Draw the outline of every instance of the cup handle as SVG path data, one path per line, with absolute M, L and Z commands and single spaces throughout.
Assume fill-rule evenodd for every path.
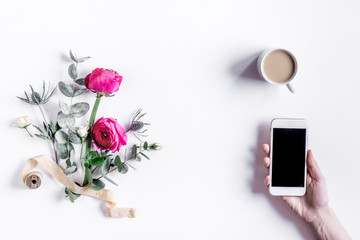
M 289 83 L 286 84 L 287 87 L 291 92 L 292 93 L 294 94 L 295 92 L 295 88 Z

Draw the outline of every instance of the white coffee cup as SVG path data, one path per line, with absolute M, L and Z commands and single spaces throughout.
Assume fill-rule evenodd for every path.
M 262 78 L 268 82 L 274 85 L 286 85 L 291 92 L 295 94 L 295 89 L 290 83 L 294 78 L 297 72 L 298 66 L 297 61 L 293 54 L 287 50 L 278 48 L 276 49 L 267 49 L 262 52 L 259 56 L 257 61 L 257 65 L 258 71 Z

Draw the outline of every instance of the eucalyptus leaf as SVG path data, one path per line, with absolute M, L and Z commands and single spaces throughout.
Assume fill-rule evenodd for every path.
M 67 115 L 60 111 L 57 115 L 57 121 L 60 127 L 63 128 L 70 127 L 74 125 L 75 123 L 75 117 L 72 115 Z
M 72 165 L 70 158 L 70 157 L 66 160 L 66 164 L 67 168 L 71 167 Z
M 85 61 L 91 58 L 92 57 L 88 56 L 83 58 L 78 59 L 78 63 L 84 62 Z
M 67 168 L 64 170 L 64 172 L 67 176 L 68 175 L 76 172 L 77 171 L 77 167 L 76 166 L 72 166 Z
M 132 147 L 132 158 L 135 159 L 136 159 L 137 155 L 137 146 L 134 144 Z
M 121 174 L 126 174 L 128 171 L 128 165 L 127 164 L 123 164 L 123 167 L 121 171 Z
M 68 135 L 65 132 L 61 131 L 57 131 L 55 135 L 55 138 L 58 143 L 62 144 L 67 143 L 68 139 Z
M 76 79 L 74 82 L 79 85 L 84 86 L 85 84 L 85 79 L 83 78 L 78 78 L 80 79 Z
M 68 134 L 70 142 L 71 142 L 75 144 L 81 144 L 81 138 L 77 135 L 78 134 L 69 129 Z
M 70 49 L 70 53 L 69 53 L 71 60 L 72 60 L 77 63 L 78 61 Z
M 88 103 L 84 102 L 80 102 L 78 103 L 77 103 L 71 106 L 71 110 L 72 116 L 76 117 L 77 118 L 84 116 L 89 110 L 90 109 L 90 105 Z
M 117 186 L 118 186 L 118 184 L 104 174 L 102 175 L 104 178 L 105 179 L 111 183 Z
M 116 167 L 117 165 L 118 171 L 119 172 L 121 172 L 123 168 L 123 163 L 122 163 L 119 155 L 118 154 L 115 158 L 114 163 Z
M 77 68 L 76 67 L 75 63 L 73 63 L 69 66 L 68 71 L 68 73 L 70 77 L 74 80 L 76 80 L 78 76 Z
M 66 188 L 65 189 L 65 193 L 69 195 L 69 199 L 73 204 L 73 202 L 82 195 L 74 193 L 70 190 L 71 189 Z
M 75 150 L 73 149 L 71 150 L 70 151 L 70 155 L 69 159 L 71 164 L 74 165 L 75 163 L 74 164 L 75 160 Z
M 143 145 L 144 150 L 147 150 L 148 148 L 148 142 L 146 140 Z
M 70 148 L 69 155 L 68 159 L 66 160 L 66 164 L 67 168 L 69 168 L 73 166 L 78 166 L 75 163 L 75 151 L 72 147 L 68 147 Z
M 64 95 L 67 97 L 73 97 L 74 91 L 73 93 L 73 88 L 65 83 L 61 81 L 59 81 L 58 86 L 60 90 L 63 94 Z
M 103 166 L 103 172 L 105 173 L 109 171 L 110 169 L 111 164 L 112 160 L 111 157 L 107 157 L 105 160 L 105 162 Z
M 68 145 L 68 149 L 70 153 L 72 150 L 75 151 L 74 146 L 70 143 L 66 144 Z
M 137 156 L 135 160 L 139 162 L 143 161 L 141 160 L 143 159 L 139 156 Z
M 69 152 L 70 150 L 70 152 L 75 149 L 74 148 L 72 144 L 70 143 L 68 143 L 63 144 L 59 144 L 57 145 L 58 155 L 60 159 L 68 159 L 70 155 Z
M 140 153 L 141 155 L 147 159 L 150 160 L 150 158 L 145 154 L 141 152 Z
M 91 171 L 89 168 L 86 168 L 85 171 L 85 175 L 87 180 L 90 185 L 91 186 L 93 182 L 93 179 Z
M 68 114 L 70 113 L 68 105 L 63 101 L 61 99 L 59 102 L 59 106 L 61 110 L 64 114 Z
M 105 184 L 100 180 L 95 179 L 95 181 L 94 179 L 90 187 L 90 188 L 96 191 L 98 191 L 104 188 L 105 186 Z
M 90 163 L 95 166 L 100 166 L 104 164 L 105 162 L 104 158 L 102 157 L 95 157 L 97 158 L 90 159 Z
M 66 144 L 58 144 L 57 148 L 57 152 L 60 159 L 67 159 L 68 157 L 68 150 Z
M 83 88 L 78 90 L 74 93 L 73 97 L 74 96 L 75 97 L 80 95 L 88 91 L 86 88 Z

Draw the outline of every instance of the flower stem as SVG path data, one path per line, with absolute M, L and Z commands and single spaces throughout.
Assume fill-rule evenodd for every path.
M 89 126 L 89 131 L 91 132 L 92 127 L 95 121 L 96 116 L 99 106 L 101 99 L 101 95 L 97 94 L 97 96 L 93 107 L 88 126 Z M 90 133 L 86 139 L 86 155 L 84 156 L 87 156 L 91 149 L 91 145 L 92 139 L 91 141 Z M 86 173 L 85 174 L 83 182 L 83 186 L 84 186 L 88 183 Z M 86 157 L 85 158 L 86 160 Z
M 24 128 L 31 137 L 33 137 L 31 133 L 29 132 L 27 128 L 29 126 L 24 127 Z
M 85 139 L 81 138 L 81 146 L 80 159 L 80 163 L 83 163 L 82 162 L 82 156 L 83 150 L 84 140 Z M 81 164 L 82 168 L 84 166 Z
M 44 120 L 45 126 L 46 124 L 46 129 L 47 135 L 52 134 L 49 128 L 49 126 L 46 119 L 43 111 L 40 105 L 38 103 L 37 105 L 39 108 L 41 113 Z M 58 163 L 58 159 L 57 152 L 55 144 L 55 139 L 53 138 L 51 139 L 52 143 L 55 156 L 55 161 L 57 165 Z
M 96 116 L 101 99 L 101 97 L 97 97 L 93 107 L 89 122 L 88 126 L 90 131 L 95 121 Z M 87 138 L 86 147 L 86 152 L 87 154 L 90 150 L 91 146 L 91 141 L 90 134 Z

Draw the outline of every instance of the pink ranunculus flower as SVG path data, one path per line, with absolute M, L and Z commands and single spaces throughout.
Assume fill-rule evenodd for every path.
M 119 75 L 116 71 L 104 69 L 102 68 L 96 68 L 89 74 L 85 77 L 85 87 L 96 92 L 106 93 L 107 94 L 111 94 L 117 91 L 118 91 L 120 85 L 123 77 Z
M 92 128 L 91 133 L 91 138 L 97 148 L 104 150 L 110 150 L 113 152 L 119 151 L 121 146 L 126 145 L 127 141 L 127 135 L 124 129 L 115 119 L 111 118 L 106 118 L 102 117 L 96 121 Z

